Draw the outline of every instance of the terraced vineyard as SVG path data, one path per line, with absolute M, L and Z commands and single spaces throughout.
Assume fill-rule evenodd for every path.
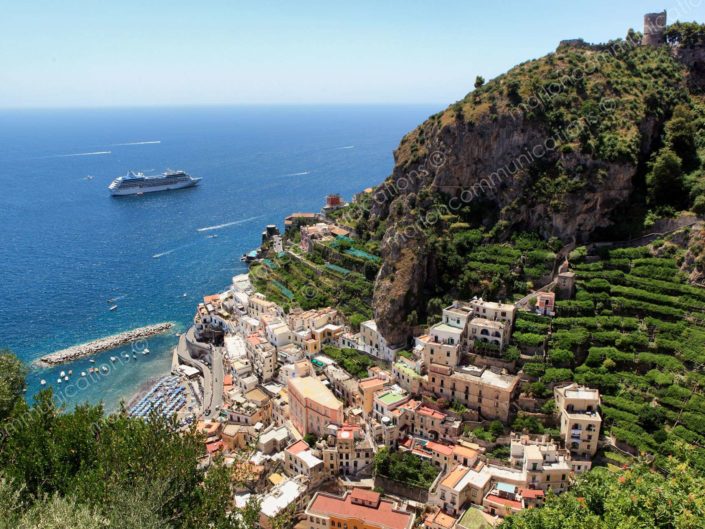
M 435 239 L 433 245 L 433 257 L 439 261 L 435 266 L 444 271 L 433 286 L 434 290 L 430 297 L 445 298 L 445 303 L 455 299 L 468 299 L 475 295 L 480 295 L 488 299 L 512 299 L 523 296 L 531 289 L 542 285 L 550 280 L 555 260 L 555 254 L 546 242 L 530 234 L 522 233 L 516 234 L 511 241 L 503 243 L 492 243 L 487 241 L 485 232 L 481 229 L 464 229 L 449 232 Z M 439 313 L 441 303 L 435 303 L 437 311 L 429 308 L 429 314 Z
M 569 377 L 580 383 L 599 388 L 603 396 L 602 410 L 605 435 L 658 458 L 684 450 L 692 451 L 692 460 L 701 470 L 705 470 L 705 289 L 688 284 L 678 265 L 683 249 L 668 242 L 658 241 L 647 247 L 615 249 L 603 252 L 600 257 L 587 257 L 583 248 L 571 254 L 571 265 L 576 273 L 577 287 L 575 299 L 557 302 L 558 317 L 552 320 L 545 364 L 535 362 L 524 365 L 540 376 L 545 385 Z M 525 339 L 527 334 L 539 336 L 545 332 L 548 319 L 526 315 L 518 319 L 515 339 Z
M 310 255 L 301 252 L 297 247 L 294 251 L 273 255 L 259 263 L 253 264 L 250 269 L 250 276 L 256 289 L 265 294 L 268 298 L 286 308 L 295 303 L 306 310 L 331 305 L 339 309 L 349 320 L 354 327 L 372 317 L 371 305 L 373 281 L 356 271 L 349 261 L 356 258 L 351 256 L 348 261 L 342 258 L 337 260 L 337 265 L 324 260 L 318 252 Z M 361 263 L 362 270 L 367 265 Z

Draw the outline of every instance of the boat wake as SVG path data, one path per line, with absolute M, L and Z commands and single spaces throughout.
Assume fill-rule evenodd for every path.
M 260 216 L 256 216 L 248 218 L 221 224 L 196 229 L 199 232 L 204 232 L 222 229 L 228 227 L 241 224 L 255 220 L 263 217 L 263 215 L 258 215 Z
M 106 155 L 111 154 L 111 151 L 97 151 L 93 152 L 75 153 L 67 154 L 63 154 L 48 156 L 44 158 L 47 158 L 74 157 L 89 156 Z
M 350 146 L 345 146 L 336 148 L 335 150 L 346 150 L 353 149 L 356 147 L 353 145 L 348 145 Z
M 310 171 L 302 171 L 304 172 L 300 172 L 292 173 L 284 175 L 285 177 L 298 176 L 307 175 L 311 173 Z
M 152 141 L 131 142 L 125 143 L 120 143 L 112 144 L 112 146 L 132 146 L 143 145 L 156 144 L 160 144 L 162 140 L 154 140 Z
M 178 249 L 174 249 L 159 253 L 153 255 L 152 258 L 159 258 L 170 254 L 176 251 Z
M 113 303 L 119 300 L 123 299 L 127 297 L 127 294 L 123 294 L 116 297 L 112 298 L 108 300 L 108 303 Z

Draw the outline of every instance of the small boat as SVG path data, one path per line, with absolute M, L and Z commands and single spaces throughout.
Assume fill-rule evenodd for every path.
M 114 305 L 109 308 L 110 311 L 114 311 L 119 307 L 116 305 Z
M 69 376 L 72 376 L 73 372 L 72 370 L 69 370 L 68 373 Z
M 149 348 L 145 348 L 144 351 L 145 354 L 149 354 L 150 353 L 150 349 Z
M 137 358 L 136 354 L 133 354 L 132 358 L 135 359 Z
M 69 379 L 68 375 L 67 377 L 66 375 L 64 378 L 65 381 L 68 381 Z
M 183 293 L 182 296 L 183 297 L 187 297 L 187 293 Z
M 60 377 L 58 380 L 57 378 L 57 383 L 60 384 L 61 384 L 62 381 Z
M 102 371 L 107 372 L 108 372 L 108 367 L 106 366 L 102 366 L 101 369 Z
M 95 360 L 93 359 L 89 359 L 90 364 L 91 363 L 95 363 Z
M 207 238 L 213 239 L 211 238 L 216 238 L 219 236 L 216 234 L 212 234 L 207 236 Z
M 86 375 L 86 374 L 83 370 L 81 373 L 81 377 L 85 377 Z
M 42 386 L 46 385 L 46 380 L 42 379 L 40 382 L 40 383 Z
M 66 372 L 62 370 L 60 373 L 60 377 L 62 378 L 66 376 Z
M 117 357 L 113 356 L 111 356 L 110 359 L 111 362 L 115 362 L 117 361 Z
M 129 353 L 125 353 L 124 356 L 125 358 L 129 358 Z

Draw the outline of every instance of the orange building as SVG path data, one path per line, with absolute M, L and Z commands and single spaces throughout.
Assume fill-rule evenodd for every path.
M 382 498 L 380 494 L 369 490 L 361 489 L 354 489 L 341 497 L 318 491 L 305 510 L 308 529 L 331 529 L 341 527 L 349 529 L 412 529 L 414 522 L 415 515 L 400 509 L 396 503 Z

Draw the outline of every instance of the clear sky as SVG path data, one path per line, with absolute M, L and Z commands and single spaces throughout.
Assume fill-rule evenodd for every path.
M 625 35 L 629 26 L 641 30 L 644 13 L 668 8 L 670 22 L 676 19 L 705 21 L 705 0 L 535 0 L 479 1 L 437 0 L 0 0 L 0 108 L 285 103 L 451 103 L 467 94 L 477 74 L 490 79 L 518 63 L 553 51 L 560 39 L 581 37 L 594 43 Z

